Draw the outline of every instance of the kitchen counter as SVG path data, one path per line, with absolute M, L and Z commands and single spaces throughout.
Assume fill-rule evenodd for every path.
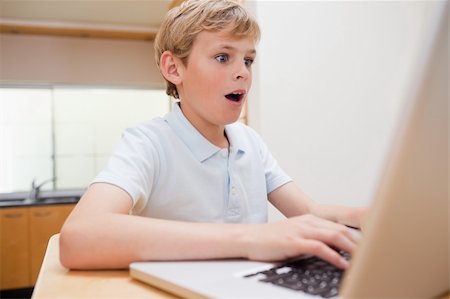
M 85 191 L 84 189 L 79 189 L 75 190 L 66 190 L 44 191 L 41 192 L 38 200 L 27 199 L 29 192 L 0 193 L 0 208 L 20 207 L 37 206 L 47 205 L 64 204 L 77 203 Z

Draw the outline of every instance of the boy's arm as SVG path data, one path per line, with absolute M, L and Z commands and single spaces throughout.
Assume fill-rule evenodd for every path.
M 349 264 L 329 246 L 352 252 L 357 244 L 354 237 L 344 226 L 309 215 L 295 217 L 269 224 L 227 224 L 193 223 L 164 220 L 128 215 L 129 211 L 132 206 L 132 201 L 129 195 L 121 189 L 110 184 L 99 183 L 91 185 L 62 228 L 60 239 L 60 260 L 65 267 L 73 269 L 90 269 L 127 268 L 132 261 L 228 258 L 247 258 L 255 260 L 268 261 L 282 260 L 304 254 L 314 254 L 344 269 Z
M 90 186 L 66 221 L 61 230 L 60 241 L 60 260 L 65 267 L 73 269 L 126 268 L 132 261 L 192 259 L 234 256 L 244 256 L 238 248 L 227 245 L 223 240 L 238 238 L 238 230 L 229 229 L 223 233 L 228 235 L 212 234 L 193 223 L 177 222 L 130 215 L 129 211 L 132 206 L 132 199 L 124 190 L 111 184 L 97 183 Z
M 349 207 L 337 205 L 320 204 L 311 200 L 294 182 L 290 182 L 276 189 L 269 194 L 269 201 L 281 212 L 287 217 L 291 217 L 306 214 L 311 214 L 321 218 L 353 227 L 357 228 L 361 228 L 363 221 L 367 212 L 367 208 L 353 207 Z

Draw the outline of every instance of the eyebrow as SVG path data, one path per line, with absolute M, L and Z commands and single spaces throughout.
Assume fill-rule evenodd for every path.
M 218 47 L 219 49 L 223 49 L 233 51 L 237 51 L 237 48 L 229 45 L 219 45 Z M 257 55 L 256 54 L 256 50 L 254 49 L 250 49 L 249 51 L 245 51 L 251 54 Z

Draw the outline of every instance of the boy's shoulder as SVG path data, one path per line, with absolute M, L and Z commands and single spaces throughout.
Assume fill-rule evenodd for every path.
M 168 127 L 166 123 L 162 117 L 156 117 L 156 118 L 146 121 L 141 122 L 128 127 L 125 129 L 122 135 L 123 138 L 130 139 L 134 140 L 138 142 L 148 143 L 149 142 L 153 144 L 162 142 L 164 138 L 167 134 Z

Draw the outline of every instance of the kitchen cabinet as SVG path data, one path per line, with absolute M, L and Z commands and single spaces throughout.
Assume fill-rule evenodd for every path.
M 29 265 L 30 261 L 29 250 L 29 233 L 28 235 L 29 225 L 28 208 L 5 208 L 0 210 L 0 229 L 1 235 L 0 256 L 1 260 L 0 283 L 1 289 L 5 289 L 22 288 L 30 286 L 30 274 Z
M 30 279 L 31 285 L 34 285 L 37 279 L 39 272 L 46 250 L 48 242 L 51 236 L 59 232 L 65 220 L 73 209 L 74 205 L 70 204 L 71 205 L 35 206 L 29 208 L 29 228 L 30 264 Z
M 14 208 L 4 208 L 0 209 L 1 223 L 0 221 L 1 241 L 0 249 L 1 251 L 1 268 L 0 289 L 4 290 L 8 289 L 32 287 L 35 283 L 41 266 L 48 242 L 49 238 L 53 235 L 59 232 L 65 220 L 75 205 L 73 204 L 40 205 Z

